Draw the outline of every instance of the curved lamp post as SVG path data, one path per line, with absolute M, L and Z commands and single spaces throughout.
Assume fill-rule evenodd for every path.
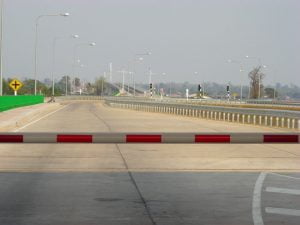
M 41 19 L 45 17 L 55 17 L 59 16 L 66 17 L 70 15 L 69 13 L 63 13 L 61 14 L 55 14 L 41 15 L 37 17 L 35 23 L 36 27 L 35 28 L 35 54 L 34 59 L 35 57 L 34 68 L 34 95 L 38 94 L 37 93 L 37 72 L 38 56 L 37 52 L 38 38 L 38 31 L 40 18 Z
M 72 70 L 72 74 L 75 79 L 75 69 L 76 65 L 77 51 L 78 48 L 83 46 L 87 46 L 92 47 L 96 46 L 96 43 L 95 42 L 92 42 L 88 43 L 81 43 L 74 45 L 73 50 L 73 59 Z
M 141 56 L 149 56 L 153 54 L 149 51 L 150 52 L 140 53 L 134 54 L 133 60 L 129 61 L 128 66 L 128 70 L 129 72 L 131 68 L 130 67 L 131 62 L 133 65 L 132 64 L 133 70 L 132 68 L 133 74 L 132 72 L 133 88 L 133 96 L 135 96 L 135 76 L 134 78 L 135 68 L 134 63 L 139 62 L 144 60 L 145 59 Z
M 233 60 L 229 59 L 228 62 L 229 63 L 231 63 L 238 64 L 240 68 L 241 78 L 242 76 L 242 74 L 244 71 L 242 62 L 237 60 Z M 240 92 L 240 101 L 242 101 L 243 93 L 243 88 L 242 83 L 241 81 Z
M 68 37 L 56 37 L 53 39 L 53 43 L 52 50 L 53 48 L 52 57 L 52 96 L 54 96 L 55 84 L 54 80 L 55 66 L 56 49 L 56 45 L 58 40 L 70 38 L 75 39 L 79 38 L 79 35 L 72 35 Z

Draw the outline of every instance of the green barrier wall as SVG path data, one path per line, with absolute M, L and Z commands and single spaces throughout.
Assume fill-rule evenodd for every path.
M 0 112 L 3 111 L 15 108 L 20 107 L 37 104 L 45 102 L 44 101 L 44 96 L 36 95 L 38 96 L 25 95 L 21 95 L 19 96 L 0 96 Z

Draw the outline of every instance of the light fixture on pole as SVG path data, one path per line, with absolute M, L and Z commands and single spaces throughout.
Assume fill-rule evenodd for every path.
M 122 74 L 122 90 L 121 88 L 123 94 L 125 91 L 125 74 L 128 73 L 129 73 L 129 72 L 123 69 L 121 71 L 117 71 L 117 72 Z
M 38 40 L 38 30 L 40 18 L 41 19 L 45 17 L 55 17 L 59 16 L 66 17 L 70 15 L 69 13 L 60 13 L 62 14 L 45 15 L 41 15 L 36 18 L 35 23 L 35 54 L 34 59 L 35 57 L 34 66 L 34 93 L 36 96 L 37 92 L 37 72 L 38 56 L 37 52 Z
M 82 46 L 88 46 L 92 47 L 96 46 L 96 43 L 95 42 L 92 42 L 88 43 L 81 43 L 74 45 L 73 50 L 73 58 L 72 71 L 72 75 L 75 80 L 75 69 L 76 63 L 77 53 L 77 49 Z M 75 92 L 75 88 L 74 86 L 74 90 Z
M 3 40 L 3 11 L 4 13 L 3 6 L 3 1 L 5 0 L 0 0 L 0 5 L 1 9 L 0 7 L 1 12 L 0 23 L 1 28 L 0 26 L 0 96 L 4 95 L 3 94 L 3 57 L 2 59 L 3 55 L 2 53 L 3 51 L 3 42 L 2 44 Z
M 128 66 L 128 71 L 131 71 L 131 65 L 130 67 L 131 62 L 133 64 L 132 69 L 133 73 L 132 77 L 133 83 L 133 96 L 135 96 L 135 78 L 134 73 L 135 75 L 135 67 L 134 63 L 143 61 L 145 59 L 141 56 L 148 56 L 152 55 L 152 52 L 148 51 L 149 52 L 141 53 L 134 54 L 133 60 L 129 61 Z
M 240 68 L 241 77 L 242 77 L 244 69 L 242 68 L 244 68 L 242 62 L 237 60 L 232 60 L 230 59 L 229 58 L 228 63 L 231 63 L 238 64 Z M 242 101 L 243 95 L 243 86 L 241 81 L 240 90 L 240 101 Z
M 66 37 L 56 37 L 53 39 L 52 54 L 52 96 L 54 96 L 55 92 L 55 84 L 54 80 L 55 66 L 56 49 L 56 45 L 58 40 L 69 38 L 71 38 L 75 39 L 79 38 L 79 35 L 75 35 L 77 34 Z M 67 88 L 66 89 L 66 94 L 67 92 Z M 67 85 L 65 86 L 67 87 Z

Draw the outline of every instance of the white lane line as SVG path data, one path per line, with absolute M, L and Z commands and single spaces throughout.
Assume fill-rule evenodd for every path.
M 63 107 L 56 110 L 47 114 L 42 117 L 27 124 L 21 127 L 14 130 L 13 132 L 16 132 L 29 126 L 49 116 L 63 109 L 69 105 L 71 104 L 68 104 L 64 106 Z
M 275 214 L 283 215 L 294 216 L 300 216 L 300 210 L 290 209 L 284 208 L 280 208 L 266 207 L 265 210 L 266 213 Z
M 270 172 L 268 172 L 268 174 L 275 175 L 275 176 L 279 176 L 292 179 L 300 180 L 300 177 L 295 177 L 281 174 Z
M 254 225 L 264 225 L 263 219 L 262 219 L 261 200 L 261 195 L 263 183 L 266 177 L 267 173 L 263 172 L 262 172 L 257 179 L 256 183 L 255 184 L 253 195 L 252 209 L 252 213 L 253 221 Z
M 267 187 L 266 190 L 266 192 L 279 193 L 285 194 L 300 195 L 300 190 L 294 189 L 281 188 L 273 187 Z

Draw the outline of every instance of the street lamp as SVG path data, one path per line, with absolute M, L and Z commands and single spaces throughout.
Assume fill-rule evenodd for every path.
M 135 96 L 135 79 L 134 74 L 135 72 L 134 63 L 139 62 L 144 60 L 145 59 L 141 56 L 148 56 L 152 55 L 152 52 L 148 51 L 149 52 L 141 53 L 134 54 L 134 56 L 133 60 L 131 60 L 128 64 L 128 70 L 129 72 L 131 68 L 130 67 L 130 63 L 134 64 L 133 65 L 133 70 L 132 68 L 133 74 L 132 72 L 133 86 L 133 96 Z
M 72 70 L 72 74 L 75 79 L 75 69 L 76 63 L 77 53 L 77 49 L 82 46 L 88 46 L 92 47 L 96 46 L 96 43 L 95 42 L 92 42 L 88 43 L 81 43 L 74 45 L 73 50 L 73 59 Z M 74 89 L 75 91 L 75 88 Z
M 53 40 L 53 44 L 52 49 L 53 47 L 52 62 L 52 96 L 54 96 L 55 92 L 54 94 L 55 86 L 54 78 L 55 68 L 55 61 L 56 51 L 56 47 L 57 41 L 63 39 L 67 38 L 71 38 L 75 39 L 79 38 L 79 35 L 72 35 L 68 37 L 55 37 Z
M 238 64 L 240 68 L 241 78 L 242 76 L 244 69 L 243 71 L 243 66 L 242 62 L 237 60 L 233 60 L 229 59 L 228 62 L 229 63 L 231 63 Z M 242 83 L 241 81 L 240 92 L 240 101 L 242 101 L 243 93 L 243 88 Z
M 35 23 L 36 26 L 35 31 L 35 52 L 34 73 L 34 93 L 36 96 L 37 90 L 37 70 L 38 56 L 37 52 L 38 38 L 38 30 L 40 18 L 41 19 L 45 17 L 55 17 L 59 16 L 66 17 L 70 15 L 69 13 L 60 13 L 62 14 L 57 14 L 41 15 L 36 18 Z
M 121 71 L 117 71 L 118 73 L 122 73 L 122 92 L 125 92 L 125 73 L 128 73 L 128 71 L 125 71 L 123 68 Z
M 3 10 L 4 12 L 3 7 L 3 1 L 5 0 L 0 0 L 0 8 L 1 6 L 0 12 L 1 10 L 0 24 L 1 28 L 0 26 L 0 96 L 4 95 L 3 94 L 3 70 L 2 55 L 3 57 L 2 53 L 3 47 L 2 43 L 3 37 Z

